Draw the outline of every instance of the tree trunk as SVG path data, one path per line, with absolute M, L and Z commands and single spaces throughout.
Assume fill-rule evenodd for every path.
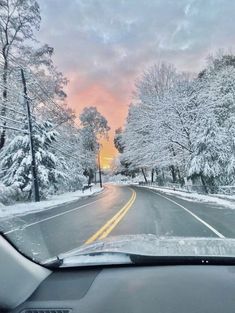
M 180 167 L 176 167 L 176 175 L 178 176 L 178 180 L 181 186 L 182 187 L 185 183 L 184 179 L 181 175 L 179 168 Z
M 0 137 L 0 150 L 4 147 L 5 143 L 6 133 L 6 129 L 7 128 L 3 127 L 2 130 Z M 3 125 L 4 127 L 6 125 L 6 122 L 4 122 Z
M 176 171 L 178 176 L 179 181 L 181 181 L 182 178 L 181 175 L 179 168 L 177 167 Z
M 92 182 L 93 177 L 94 177 L 92 169 L 89 169 L 88 180 L 88 184 L 89 186 Z
M 154 181 L 154 169 L 152 169 L 151 174 L 151 183 L 155 182 Z
M 208 191 L 204 178 L 202 174 L 200 176 L 202 182 L 203 188 L 204 186 L 205 193 L 208 193 Z
M 3 81 L 3 106 L 1 110 L 1 116 L 6 116 L 7 98 L 8 97 L 7 90 L 7 78 L 8 66 L 8 62 L 5 55 L 5 51 L 3 55 L 5 60 L 4 62 L 3 77 L 2 75 Z M 6 125 L 6 121 L 5 123 L 4 121 L 2 131 L 0 137 L 0 149 L 2 149 L 4 147 L 6 138 L 6 129 L 4 126 Z
M 148 182 L 147 179 L 145 172 L 143 168 L 141 168 L 142 173 L 144 177 L 145 182 L 147 183 Z
M 176 183 L 177 180 L 175 167 L 172 165 L 171 164 L 170 169 L 172 176 L 173 183 Z
M 165 177 L 164 170 L 162 168 L 162 173 L 163 185 L 165 182 Z
M 89 172 L 88 183 L 89 186 L 91 183 L 92 178 Z
M 157 177 L 159 175 L 159 171 L 158 168 L 155 168 L 155 173 Z

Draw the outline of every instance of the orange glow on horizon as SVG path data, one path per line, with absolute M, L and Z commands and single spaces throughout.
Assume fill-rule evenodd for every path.
M 114 95 L 103 87 L 97 84 L 95 84 L 86 87 L 81 90 L 76 91 L 76 88 L 74 86 L 73 81 L 70 80 L 72 87 L 69 83 L 68 90 L 68 102 L 71 108 L 75 110 L 78 117 L 84 107 L 89 106 L 96 106 L 98 111 L 106 118 L 111 129 L 109 133 L 109 140 L 102 140 L 101 144 L 102 144 L 100 159 L 101 161 L 101 167 L 104 169 L 109 169 L 113 159 L 118 153 L 114 145 L 113 141 L 115 130 L 116 129 L 123 126 L 127 114 L 128 106 L 128 100 L 126 99 L 120 103 L 119 97 Z
M 104 140 L 101 142 L 102 146 L 100 156 L 101 165 L 102 169 L 108 169 L 112 166 L 111 165 L 113 159 L 117 154 L 118 153 L 116 149 L 113 144 L 113 143 L 110 142 L 110 140 L 113 140 L 113 136 L 109 141 Z

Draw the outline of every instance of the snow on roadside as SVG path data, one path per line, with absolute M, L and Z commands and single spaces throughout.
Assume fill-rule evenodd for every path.
M 223 208 L 231 209 L 235 209 L 235 196 L 228 196 L 224 195 L 222 199 L 221 195 L 206 195 L 194 193 L 189 193 L 181 191 L 174 191 L 174 190 L 157 187 L 149 186 L 142 186 L 142 187 L 151 189 L 162 192 L 167 194 L 176 196 L 188 201 L 211 203 L 218 205 L 218 208 L 222 209 Z
M 0 205 L 0 219 L 7 218 L 13 216 L 19 216 L 27 214 L 44 210 L 47 210 L 55 207 L 61 204 L 66 204 L 70 202 L 76 201 L 82 197 L 86 197 L 102 191 L 104 189 L 97 186 L 93 186 L 91 191 L 88 189 L 83 192 L 80 190 L 73 192 L 69 192 L 59 195 L 53 195 L 50 199 L 41 201 L 42 202 L 30 202 L 20 203 L 8 206 Z

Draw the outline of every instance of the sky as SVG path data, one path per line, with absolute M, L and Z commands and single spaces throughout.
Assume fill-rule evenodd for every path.
M 234 51 L 235 39 L 235 0 L 230 0 L 39 0 L 41 11 L 42 21 L 39 36 L 40 41 L 47 43 L 55 48 L 54 62 L 70 81 L 66 89 L 68 96 L 68 104 L 74 109 L 78 116 L 85 106 L 95 106 L 107 119 L 111 127 L 110 138 L 109 142 L 103 142 L 103 146 L 101 159 L 103 167 L 107 167 L 117 152 L 113 144 L 113 135 L 116 128 L 123 127 L 134 89 L 135 81 L 140 77 L 144 70 L 155 63 L 163 61 L 173 63 L 179 71 L 199 72 L 205 65 L 208 54 L 214 53 L 219 49 Z

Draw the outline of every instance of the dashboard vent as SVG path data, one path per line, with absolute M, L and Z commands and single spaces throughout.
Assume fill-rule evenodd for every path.
M 73 310 L 69 309 L 51 309 L 47 308 L 49 309 L 25 309 L 22 311 L 20 312 L 23 313 L 69 313 Z

